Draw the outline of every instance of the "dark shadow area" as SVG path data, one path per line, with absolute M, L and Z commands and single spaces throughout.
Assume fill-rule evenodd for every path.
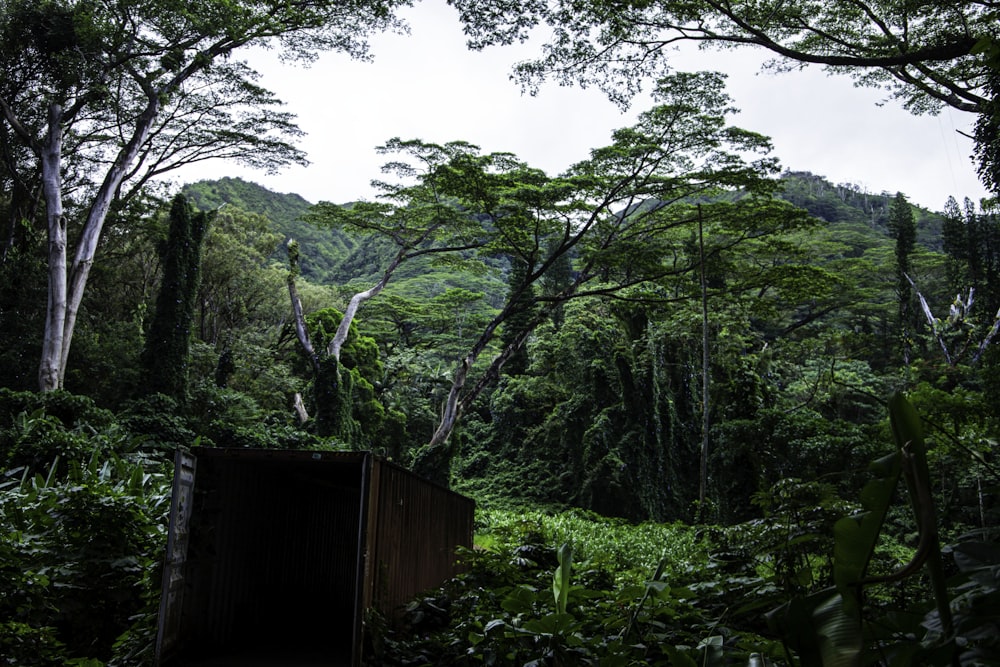
M 357 592 L 362 467 L 360 463 L 293 460 L 250 461 L 238 459 L 200 457 L 195 488 L 182 615 L 184 645 L 172 664 L 183 666 L 309 666 L 350 665 Z

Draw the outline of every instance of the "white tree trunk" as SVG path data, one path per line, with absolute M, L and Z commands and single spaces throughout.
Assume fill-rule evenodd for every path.
M 494 358 L 490 366 L 479 381 L 463 396 L 469 373 L 482 352 L 487 348 L 499 326 L 508 319 L 513 312 L 509 305 L 488 326 L 466 356 L 462 359 L 454 377 L 448 396 L 444 404 L 439 424 L 426 448 L 430 449 L 442 445 L 447 441 L 465 410 L 475 401 L 488 384 L 497 380 L 505 362 L 526 343 L 528 338 L 537 327 L 550 316 L 552 310 L 573 296 L 583 278 L 582 272 L 577 280 L 563 292 L 560 299 L 550 301 L 517 336 L 507 348 Z
M 290 240 L 287 245 L 289 253 L 290 271 L 287 280 L 288 289 L 293 311 L 293 316 L 297 338 L 309 359 L 314 373 L 319 373 L 319 359 L 310 339 L 302 305 L 296 286 L 296 277 L 299 271 L 298 262 L 298 246 L 294 240 Z M 301 397 L 296 393 L 296 399 L 300 401 Z M 301 417 L 305 405 L 299 413 Z M 303 423 L 306 418 L 302 418 Z
M 59 363 L 59 385 L 62 386 L 76 320 L 107 215 L 118 190 L 138 156 L 141 148 L 148 138 L 154 122 L 162 106 L 159 94 L 147 90 L 148 100 L 146 108 L 138 118 L 132 137 L 119 153 L 117 158 L 107 173 L 93 201 L 80 237 L 72 267 L 67 279 L 66 309 Z
M 342 347 L 346 340 L 352 323 L 361 304 L 366 301 L 378 295 L 388 283 L 393 273 L 407 257 L 405 248 L 400 250 L 389 265 L 376 285 L 367 290 L 355 294 L 351 299 L 347 307 L 333 339 L 328 346 L 327 353 L 339 362 Z
M 470 369 L 475 361 L 478 354 L 473 353 L 465 357 L 456 373 L 448 396 L 445 402 L 439 424 L 428 445 L 428 449 L 443 445 L 447 440 L 454 429 L 461 414 L 460 403 L 459 399 Z
M 105 220 L 116 193 L 138 156 L 162 107 L 160 91 L 147 88 L 147 107 L 136 121 L 133 133 L 106 174 L 87 215 L 77 247 L 72 267 L 67 266 L 67 229 L 62 200 L 61 162 L 62 158 L 64 111 L 57 102 L 49 106 L 47 134 L 43 142 L 38 142 L 20 122 L 4 99 L 0 98 L 0 111 L 16 133 L 26 141 L 40 159 L 48 232 L 48 296 L 42 354 L 39 369 L 39 390 L 51 391 L 62 387 L 75 323 Z
M 61 388 L 63 374 L 61 364 L 64 345 L 64 327 L 67 308 L 67 228 L 62 204 L 61 173 L 62 123 L 62 107 L 53 103 L 49 108 L 48 134 L 41 151 L 42 176 L 48 229 L 48 293 L 42 353 L 38 377 L 40 391 L 51 391 Z

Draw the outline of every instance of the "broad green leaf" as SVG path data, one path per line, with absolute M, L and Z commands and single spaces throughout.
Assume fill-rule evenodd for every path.
M 563 635 L 568 633 L 578 625 L 572 615 L 564 613 L 547 614 L 541 618 L 529 620 L 523 624 L 524 629 L 535 633 L 557 635 Z
M 858 663 L 862 645 L 862 634 L 859 620 L 845 608 L 844 599 L 834 588 L 828 588 L 805 597 L 793 599 L 766 615 L 768 625 L 782 637 L 788 646 L 798 654 L 802 665 L 829 667 L 855 667 Z
M 698 663 L 690 656 L 676 647 L 667 644 L 662 647 L 663 652 L 669 657 L 671 666 L 682 667 L 698 667 Z
M 559 548 L 557 553 L 559 564 L 553 575 L 553 592 L 557 613 L 562 614 L 566 613 L 567 602 L 570 589 L 570 579 L 572 567 L 572 546 L 568 543 L 563 543 Z
M 875 549 L 877 541 L 901 473 L 900 456 L 897 451 L 873 463 L 869 468 L 877 476 L 866 484 L 861 494 L 863 510 L 861 514 L 841 519 L 834 525 L 834 579 L 838 589 L 843 594 L 848 594 L 851 587 L 862 579 Z
M 537 599 L 536 592 L 531 588 L 523 585 L 514 588 L 506 598 L 501 602 L 501 606 L 504 610 L 514 614 L 523 613 L 529 613 L 533 611 L 533 605 Z
M 921 543 L 927 545 L 928 552 L 926 560 L 937 607 L 945 634 L 951 635 L 953 627 L 949 595 L 941 560 L 940 544 L 938 539 L 936 511 L 933 504 L 932 489 L 921 420 L 916 410 L 903 394 L 897 393 L 890 398 L 889 405 L 890 421 L 894 438 L 902 456 L 909 460 L 904 471 L 915 519 L 921 534 Z
M 854 667 L 860 664 L 859 660 L 862 648 L 862 633 L 860 624 L 857 618 L 845 608 L 845 599 L 839 595 L 832 595 L 814 608 L 813 615 L 820 641 L 820 649 L 823 667 Z

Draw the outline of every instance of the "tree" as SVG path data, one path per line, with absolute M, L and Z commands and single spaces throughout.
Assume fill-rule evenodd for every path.
M 496 317 L 487 325 L 459 363 L 436 432 L 413 465 L 423 474 L 440 478 L 448 459 L 447 441 L 462 415 L 486 387 L 496 380 L 504 364 L 525 342 L 528 335 L 568 299 L 617 297 L 634 287 L 654 301 L 692 298 L 690 294 L 671 295 L 660 283 L 669 277 L 694 273 L 700 263 L 681 252 L 699 218 L 719 227 L 716 253 L 751 239 L 803 224 L 804 216 L 770 200 L 777 163 L 766 155 L 770 143 L 762 136 L 726 125 L 726 115 L 732 111 L 724 91 L 722 74 L 678 73 L 659 82 L 656 93 L 658 105 L 641 115 L 635 126 L 615 131 L 612 145 L 591 151 L 591 157 L 555 179 L 522 170 L 513 181 L 466 174 L 447 189 L 466 210 L 485 217 L 497 232 L 495 250 L 522 258 L 527 264 L 521 294 L 553 270 L 559 272 L 566 257 L 573 257 L 573 278 L 556 294 L 542 292 L 527 301 L 514 291 Z M 533 303 L 538 309 L 530 322 L 518 322 L 519 335 L 505 345 L 471 385 L 470 376 L 481 354 L 489 349 L 500 327 Z M 719 198 L 701 210 L 691 202 L 705 198 Z
M 945 210 L 945 218 L 942 229 L 942 243 L 944 251 L 950 259 L 950 277 L 953 289 L 957 291 L 972 288 L 978 300 L 990 314 L 1000 308 L 1000 220 L 996 213 L 978 212 L 971 200 L 966 199 L 962 211 L 953 198 L 949 198 Z
M 898 308 L 898 322 L 903 364 L 909 365 L 912 346 L 917 324 L 917 316 L 914 297 L 908 277 L 912 272 L 910 258 L 915 248 L 916 240 L 916 227 L 911 207 L 903 193 L 897 193 L 890 208 L 889 231 L 896 242 L 895 247 Z
M 528 265 L 522 258 L 512 259 L 509 277 L 509 298 L 515 298 L 524 302 L 515 309 L 515 315 L 509 318 L 501 334 L 500 341 L 504 347 L 511 345 L 521 336 L 525 325 L 529 326 L 534 317 L 533 309 L 535 296 L 533 286 L 523 287 L 526 277 Z M 517 375 L 525 372 L 529 363 L 526 346 L 520 346 L 517 352 L 513 353 L 505 364 L 504 371 L 510 375 Z
M 225 206 L 216 211 L 205 241 L 201 285 L 198 298 L 199 311 L 197 315 L 198 337 L 218 350 L 228 348 L 239 333 L 270 331 L 276 329 L 287 317 L 288 302 L 282 295 L 285 273 L 280 266 L 270 260 L 282 240 L 280 235 L 271 230 L 271 224 L 265 216 L 248 213 L 234 206 Z
M 202 244 L 213 214 L 205 212 L 195 212 L 184 195 L 177 195 L 171 204 L 169 232 L 160 252 L 163 274 L 155 309 L 142 358 L 143 374 L 141 389 L 143 394 L 163 393 L 181 401 L 185 399 L 190 338 L 200 286 Z
M 1000 40 L 993 38 L 981 40 L 980 47 L 987 60 L 990 70 L 987 74 L 985 88 L 987 100 L 977 120 L 974 132 L 975 147 L 974 154 L 978 162 L 978 172 L 981 180 L 994 197 L 994 204 L 1000 196 Z
M 948 198 L 942 229 L 942 247 L 948 257 L 947 278 L 954 295 L 947 318 L 935 318 L 928 302 L 918 290 L 916 294 L 931 332 L 937 341 L 949 366 L 956 367 L 968 353 L 970 366 L 976 364 L 1000 329 L 1000 222 L 995 214 L 977 212 L 972 202 L 966 198 L 963 212 L 953 198 Z
M 312 340 L 296 284 L 299 271 L 299 251 L 297 242 L 289 241 L 290 272 L 287 279 L 297 337 L 312 367 L 314 390 L 320 424 L 331 424 L 329 434 L 338 435 L 337 428 L 344 420 L 328 420 L 324 415 L 350 399 L 343 395 L 344 380 L 340 370 L 342 349 L 347 341 L 360 307 L 383 291 L 401 266 L 418 259 L 433 258 L 443 262 L 461 262 L 461 254 L 471 252 L 483 246 L 490 236 L 483 233 L 480 221 L 459 210 L 443 195 L 440 181 L 455 175 L 440 168 L 446 164 L 488 164 L 509 162 L 509 155 L 479 156 L 477 148 L 464 142 L 454 142 L 443 145 L 393 139 L 378 150 L 398 155 L 398 159 L 385 166 L 384 171 L 397 173 L 402 183 L 377 182 L 382 202 L 358 202 L 346 207 L 322 201 L 306 218 L 317 225 L 335 227 L 350 233 L 377 236 L 391 245 L 391 256 L 374 285 L 353 293 L 334 332 L 318 349 Z
M 386 165 L 382 170 L 396 175 L 403 181 L 394 185 L 383 181 L 374 183 L 380 191 L 381 202 L 358 202 L 346 207 L 323 201 L 307 216 L 307 220 L 317 225 L 334 227 L 355 234 L 374 235 L 392 243 L 392 256 L 373 286 L 352 294 L 340 326 L 330 342 L 326 354 L 337 357 L 360 306 L 380 293 L 389 283 L 400 266 L 419 258 L 434 258 L 440 262 L 456 261 L 456 257 L 481 247 L 489 240 L 477 220 L 458 210 L 443 193 L 441 180 L 455 175 L 440 171 L 444 165 L 476 164 L 483 166 L 507 162 L 511 157 L 505 154 L 478 156 L 478 148 L 464 142 L 456 142 L 440 145 L 415 140 L 405 141 L 396 138 L 379 148 L 379 152 L 398 155 L 398 159 Z
M 365 35 L 398 25 L 391 12 L 405 0 L 374 0 L 285 2 L 278 0 L 214 0 L 138 3 L 127 0 L 1 0 L 0 5 L 0 62 L 6 75 L 0 86 L 0 116 L 13 137 L 30 151 L 40 172 L 47 224 L 49 289 L 39 382 L 42 391 L 62 386 L 75 323 L 108 212 L 151 177 L 186 163 L 220 156 L 272 167 L 304 159 L 288 142 L 297 132 L 289 115 L 273 110 L 278 100 L 254 82 L 256 75 L 246 64 L 229 57 L 245 45 L 280 46 L 288 58 L 308 61 L 320 49 L 338 49 L 358 58 L 366 55 Z M 72 262 L 68 261 L 71 221 L 80 222 Z
M 976 144 L 975 154 L 979 162 L 977 170 L 981 180 L 994 195 L 993 199 L 995 203 L 1000 196 L 1000 83 L 995 83 L 994 88 L 997 92 L 990 104 L 989 110 L 981 115 L 977 121 L 975 133 Z M 996 77 L 1000 81 L 1000 74 Z
M 983 89 L 988 66 L 979 52 L 997 33 L 997 4 L 989 1 L 953 2 L 888 0 L 884 1 L 735 3 L 724 0 L 658 0 L 525 2 L 516 0 L 450 0 L 459 10 L 473 49 L 526 39 L 531 30 L 544 24 L 552 33 L 541 58 L 516 65 L 516 74 L 530 86 L 551 75 L 563 81 L 600 85 L 613 98 L 623 103 L 639 89 L 642 79 L 661 74 L 673 45 L 683 41 L 726 47 L 746 45 L 766 48 L 777 56 L 776 69 L 790 69 L 812 63 L 853 76 L 860 84 L 887 88 L 910 109 L 919 113 L 945 105 L 980 114 L 987 99 Z

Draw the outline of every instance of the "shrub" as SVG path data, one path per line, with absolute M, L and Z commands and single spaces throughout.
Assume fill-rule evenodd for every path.
M 71 462 L 64 476 L 53 465 L 47 476 L 9 470 L 0 486 L 0 554 L 3 558 L 4 589 L 0 590 L 0 617 L 7 620 L 0 628 L 0 641 L 7 664 L 73 664 L 71 658 L 109 660 L 115 640 L 130 627 L 132 617 L 149 604 L 164 546 L 169 495 L 169 476 L 160 464 L 134 456 L 128 460 L 97 450 L 87 463 Z
M 369 664 L 376 665 L 631 665 L 747 665 L 752 651 L 777 656 L 781 645 L 722 625 L 720 616 L 701 608 L 695 592 L 679 583 L 675 572 L 702 566 L 705 559 L 692 528 L 649 524 L 635 526 L 581 512 L 549 513 L 490 510 L 477 514 L 478 543 L 490 546 L 461 553 L 469 570 L 437 590 L 417 598 L 406 607 L 400 628 L 390 629 L 383 619 L 371 618 Z M 655 550 L 661 554 L 647 570 L 631 557 L 650 558 Z

